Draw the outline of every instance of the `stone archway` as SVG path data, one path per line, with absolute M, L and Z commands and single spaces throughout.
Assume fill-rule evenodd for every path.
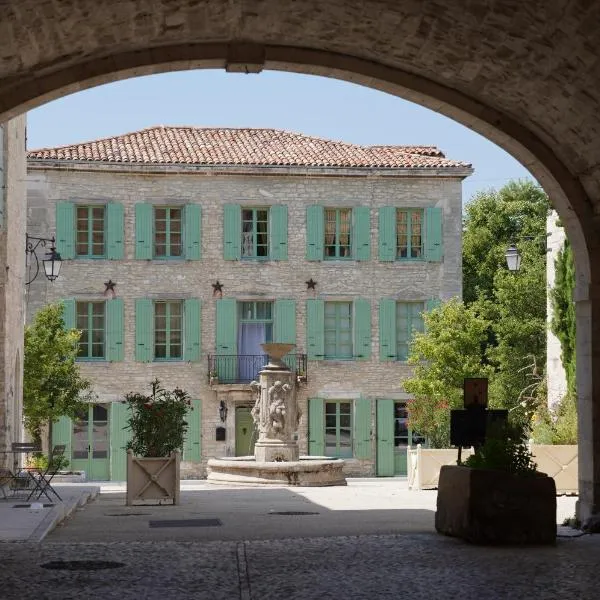
M 90 0 L 66 0 L 58 4 L 49 0 L 7 0 L 0 26 L 0 121 L 59 96 L 116 79 L 167 70 L 211 67 L 246 73 L 275 69 L 337 77 L 393 93 L 446 114 L 497 143 L 525 165 L 541 183 L 560 214 L 574 249 L 577 267 L 578 377 L 580 416 L 580 517 L 600 511 L 600 378 L 592 376 L 600 368 L 600 262 L 598 210 L 600 200 L 600 87 L 597 83 L 600 72 L 600 30 L 595 25 L 600 18 L 600 4 L 537 0 L 518 4 L 505 0 L 489 5 L 458 0 L 233 0 L 225 4 L 216 0 L 110 0 L 100 3 Z

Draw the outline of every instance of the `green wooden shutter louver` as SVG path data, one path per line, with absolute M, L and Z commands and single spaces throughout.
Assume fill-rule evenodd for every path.
M 197 204 L 188 204 L 185 208 L 184 224 L 185 228 L 184 234 L 185 250 L 185 258 L 188 260 L 200 260 L 201 256 L 201 229 L 202 217 L 201 206 Z
M 124 357 L 124 311 L 123 300 L 119 297 L 106 302 L 106 359 L 109 361 L 122 361 Z
M 308 299 L 306 303 L 306 332 L 307 354 L 309 360 L 322 360 L 324 357 L 324 301 L 320 299 Z
M 195 462 L 201 461 L 201 434 L 202 420 L 201 418 L 202 404 L 201 400 L 192 400 L 191 406 L 187 413 L 186 418 L 188 425 L 187 432 L 184 441 L 183 454 L 182 458 L 184 461 Z
M 76 328 L 76 303 L 75 299 L 62 299 L 63 307 L 63 314 L 62 316 L 66 329 L 72 329 Z
M 296 301 L 287 299 L 280 299 L 275 301 L 274 306 L 274 342 L 296 344 Z
M 271 258 L 274 260 L 288 260 L 288 209 L 286 205 L 273 205 L 270 210 L 270 222 L 271 228 L 270 232 L 271 238 Z
M 371 310 L 370 301 L 359 298 L 354 301 L 354 333 L 355 343 L 354 354 L 357 359 L 362 360 L 366 360 L 370 358 L 371 354 Z
M 71 444 L 72 420 L 66 416 L 61 416 L 58 421 L 52 424 L 52 446 L 65 444 L 65 451 L 64 456 L 71 462 Z
M 325 421 L 324 400 L 320 398 L 309 398 L 309 408 L 308 447 L 310 456 L 324 456 L 325 452 Z
M 361 459 L 368 459 L 372 457 L 371 442 L 371 403 L 369 399 L 361 398 L 354 401 L 354 457 Z
M 224 241 L 223 246 L 223 256 L 225 260 L 239 260 L 241 257 L 241 205 L 231 204 L 224 205 L 223 222 Z
M 443 215 L 441 207 L 428 207 L 425 211 L 426 237 L 425 244 L 425 253 L 427 261 L 437 262 L 441 261 L 443 256 Z
M 379 259 L 382 261 L 393 261 L 396 259 L 397 249 L 396 222 L 396 208 L 391 206 L 388 206 L 379 208 L 379 229 L 378 233 L 379 239 Z
M 377 448 L 376 467 L 378 476 L 393 476 L 395 463 L 394 450 L 394 401 L 391 399 L 378 399 L 376 402 L 377 418 Z
M 199 299 L 193 298 L 184 300 L 184 317 L 185 321 L 184 326 L 184 360 L 194 362 L 200 361 L 201 351 L 201 303 Z
M 106 208 L 107 212 L 107 251 L 106 255 L 109 260 L 119 260 L 123 259 L 124 249 L 124 212 L 123 205 L 119 203 L 108 203 Z
M 62 261 L 75 258 L 75 205 L 71 202 L 58 202 L 56 206 L 56 247 L 57 251 L 61 256 Z
M 127 404 L 119 402 L 112 402 L 110 412 L 110 479 L 113 481 L 126 481 L 126 444 L 132 439 L 132 432 L 127 427 L 127 422 L 130 415 L 129 409 Z
M 353 208 L 353 257 L 358 261 L 366 261 L 370 260 L 371 254 L 371 250 L 370 237 L 371 233 L 370 228 L 370 211 L 369 207 L 361 206 Z
M 151 204 L 137 203 L 135 206 L 135 255 L 136 259 L 152 259 L 153 254 L 152 250 L 153 242 L 153 208 Z
M 235 381 L 237 373 L 237 303 L 235 299 L 229 298 L 226 298 L 217 300 L 216 307 L 216 354 L 224 357 L 221 359 L 217 356 L 216 363 L 218 376 L 220 381 Z
M 441 299 L 439 298 L 431 298 L 426 301 L 426 305 L 425 308 L 428 313 L 441 305 Z
M 397 356 L 396 341 L 396 300 L 384 298 L 380 300 L 379 307 L 379 355 L 380 361 L 395 361 Z
M 154 319 L 153 302 L 149 299 L 137 299 L 135 302 L 135 318 L 136 332 L 135 336 L 136 350 L 135 349 L 136 360 L 140 362 L 152 362 L 154 354 Z
M 318 261 L 323 260 L 324 248 L 324 208 L 320 205 L 312 205 L 307 207 L 306 212 L 306 258 L 310 261 Z

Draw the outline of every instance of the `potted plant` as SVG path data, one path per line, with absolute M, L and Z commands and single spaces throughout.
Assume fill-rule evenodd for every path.
M 460 466 L 443 466 L 440 471 L 435 522 L 436 529 L 439 533 L 462 538 L 472 543 L 485 544 L 554 544 L 556 536 L 556 489 L 554 479 L 538 471 L 527 446 L 526 433 L 522 428 L 511 424 L 496 425 L 488 434 L 485 442 Z
M 127 444 L 127 485 L 126 504 L 130 505 L 139 500 L 170 500 L 175 504 L 179 504 L 180 456 L 188 426 L 186 419 L 186 412 L 191 409 L 191 400 L 186 392 L 178 388 L 167 390 L 161 387 L 159 379 L 155 379 L 151 384 L 151 395 L 131 392 L 124 396 L 131 412 L 126 425 L 132 434 L 132 438 Z

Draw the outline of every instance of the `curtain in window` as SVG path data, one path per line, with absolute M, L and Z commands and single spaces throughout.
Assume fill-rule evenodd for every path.
M 265 323 L 241 323 L 238 336 L 238 371 L 240 379 L 250 381 L 257 378 L 258 374 L 257 369 L 258 361 L 252 357 L 258 355 L 263 355 L 264 352 L 260 345 L 266 341 L 266 327 Z M 262 367 L 265 361 L 259 365 Z
M 331 246 L 335 244 L 336 224 L 336 210 L 325 210 L 325 246 Z

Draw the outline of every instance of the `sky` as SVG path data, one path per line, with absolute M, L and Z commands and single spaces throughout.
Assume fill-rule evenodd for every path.
M 463 202 L 468 202 L 476 192 L 501 187 L 511 179 L 533 179 L 529 172 L 507 153 L 483 137 L 453 120 L 413 103 L 389 94 L 343 81 L 315 76 L 269 71 L 249 75 L 213 70 L 193 70 L 138 77 L 93 88 L 50 102 L 28 113 L 28 149 L 64 145 L 118 135 L 157 125 L 275 128 L 333 140 L 366 145 L 436 145 L 450 158 L 471 163 L 476 172 L 463 182 Z

